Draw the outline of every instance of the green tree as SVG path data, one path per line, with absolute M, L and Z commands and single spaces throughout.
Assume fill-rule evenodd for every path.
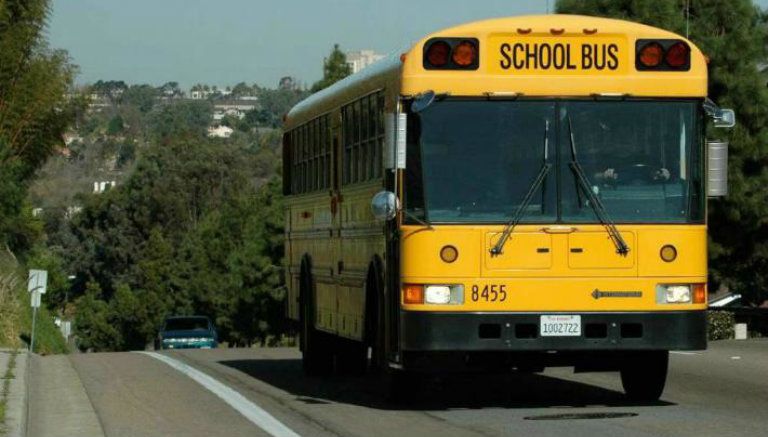
M 78 339 L 78 347 L 82 350 L 107 351 L 121 350 L 123 345 L 122 334 L 118 328 L 111 323 L 109 316 L 110 311 L 109 306 L 102 298 L 100 287 L 95 283 L 89 281 L 85 294 L 77 300 L 77 314 L 74 325 L 74 332 Z
M 67 97 L 76 69 L 70 63 L 67 52 L 49 49 L 45 40 L 44 27 L 51 6 L 49 0 L 8 0 L 0 3 L 0 244 L 7 245 L 13 250 L 23 250 L 29 247 L 15 244 L 26 240 L 17 237 L 27 186 L 34 174 L 61 143 L 62 135 L 74 118 L 76 112 L 75 108 L 81 101 Z
M 124 123 L 123 118 L 119 115 L 115 115 L 109 122 L 107 128 L 107 135 L 116 135 L 123 132 L 124 128 Z
M 140 85 L 132 85 L 122 94 L 122 104 L 135 106 L 141 113 L 146 114 L 152 110 L 159 95 L 159 91 L 155 88 L 146 84 Z
M 211 103 L 207 101 L 193 101 L 177 102 L 160 106 L 150 116 L 150 130 L 152 135 L 155 139 L 159 139 L 191 135 L 200 137 L 204 136 L 212 116 L 213 111 L 213 107 Z
M 729 196 L 711 202 L 709 211 L 711 290 L 723 283 L 742 294 L 747 302 L 758 304 L 768 299 L 768 216 L 768 169 L 765 165 L 768 160 L 768 92 L 756 65 L 765 61 L 766 27 L 762 14 L 750 0 L 704 0 L 693 2 L 678 0 L 558 0 L 557 12 L 622 18 L 684 33 L 686 28 L 685 5 L 690 3 L 689 37 L 709 58 L 709 96 L 721 106 L 733 108 L 737 114 L 737 125 L 733 130 L 709 133 L 730 139 L 729 180 Z
M 64 309 L 64 304 L 68 296 L 70 286 L 65 266 L 65 260 L 61 253 L 62 247 L 48 247 L 38 244 L 26 255 L 25 264 L 29 269 L 39 269 L 47 271 L 47 284 L 46 295 L 44 301 L 48 308 L 53 309 Z
M 236 98 L 246 96 L 251 96 L 253 93 L 253 89 L 244 82 L 240 82 L 231 89 L 231 93 L 232 97 Z
M 339 45 L 335 44 L 331 52 L 328 57 L 324 59 L 323 72 L 323 78 L 312 85 L 311 92 L 314 93 L 328 87 L 351 74 L 351 67 L 347 64 L 346 55 L 339 49 Z

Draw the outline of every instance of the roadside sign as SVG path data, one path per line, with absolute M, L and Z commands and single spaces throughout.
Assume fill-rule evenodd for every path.
M 41 296 L 46 292 L 47 282 L 47 270 L 36 270 L 32 269 L 29 271 L 28 290 L 31 295 L 31 307 L 33 308 L 32 327 L 30 346 L 30 351 L 34 352 L 37 310 L 40 306 L 41 302 Z
M 46 294 L 47 280 L 47 270 L 37 270 L 31 269 L 29 272 L 28 286 L 28 290 L 30 293 L 37 290 L 42 294 Z
M 42 293 L 38 290 L 36 290 L 31 293 L 31 307 L 34 308 L 39 308 L 41 303 L 41 299 Z

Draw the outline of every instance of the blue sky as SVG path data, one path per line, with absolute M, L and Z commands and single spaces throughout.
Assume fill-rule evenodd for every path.
M 398 50 L 428 33 L 459 23 L 483 18 L 545 12 L 548 4 L 553 7 L 555 0 L 391 0 L 382 1 L 360 0 L 55 0 L 47 34 L 52 47 L 67 49 L 81 72 L 77 82 L 86 83 L 102 79 L 124 80 L 130 83 L 161 84 L 175 79 L 186 88 L 198 82 L 221 85 L 234 84 L 240 81 L 274 87 L 280 77 L 290 75 L 310 84 L 322 76 L 322 60 L 334 43 L 339 43 L 344 51 L 371 48 L 383 54 Z M 763 7 L 768 6 L 768 0 L 756 0 Z

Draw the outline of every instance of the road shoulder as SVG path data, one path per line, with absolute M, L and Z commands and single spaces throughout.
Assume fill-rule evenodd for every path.
M 79 377 L 67 355 L 54 355 L 44 357 L 34 354 L 30 358 L 29 400 L 28 437 L 54 436 L 61 437 L 104 437 L 104 432 L 88 396 Z
M 27 352 L 18 350 L 8 349 L 0 349 L 0 377 L 10 379 L 6 380 L 2 378 L 0 386 L 4 390 L 7 382 L 7 393 L 2 393 L 5 411 L 4 423 L 0 432 L 5 432 L 8 437 L 20 437 L 25 436 L 25 416 L 27 405 L 26 374 L 27 368 Z

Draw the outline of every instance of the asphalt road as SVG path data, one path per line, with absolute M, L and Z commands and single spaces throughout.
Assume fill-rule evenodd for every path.
M 672 354 L 667 388 L 659 403 L 637 405 L 624 399 L 617 373 L 573 374 L 570 368 L 548 369 L 544 374 L 468 377 L 426 382 L 408 404 L 394 405 L 383 400 L 384 386 L 374 376 L 311 378 L 303 376 L 299 352 L 295 349 L 228 349 L 168 352 L 163 354 L 185 363 L 231 388 L 299 435 L 308 436 L 554 436 L 558 437 L 599 436 L 768 436 L 768 340 L 714 342 L 706 352 Z M 267 434 L 224 401 L 185 374 L 151 356 L 137 353 L 73 355 L 71 359 L 107 436 L 258 436 Z

